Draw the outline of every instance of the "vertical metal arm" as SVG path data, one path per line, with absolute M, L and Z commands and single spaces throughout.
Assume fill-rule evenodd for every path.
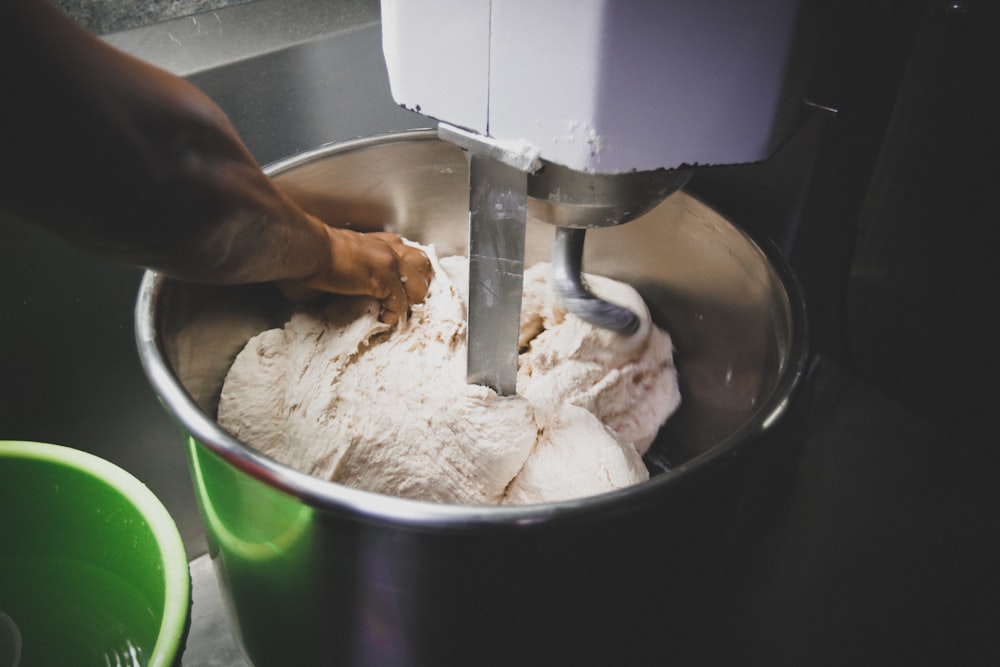
M 470 154 L 469 285 L 469 305 L 467 339 L 467 382 L 491 387 L 501 395 L 514 395 L 516 391 L 518 348 L 523 281 L 527 198 L 527 173 L 487 156 Z
M 526 228 L 528 175 L 541 167 L 537 149 L 526 145 L 509 146 L 473 132 L 441 123 L 438 129 L 440 137 L 459 146 L 468 152 L 470 159 L 469 238 L 469 295 L 467 341 L 467 381 L 471 384 L 486 385 L 504 396 L 515 395 L 518 358 Z

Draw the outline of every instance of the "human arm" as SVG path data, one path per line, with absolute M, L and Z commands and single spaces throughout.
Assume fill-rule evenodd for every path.
M 262 172 L 223 112 L 190 83 L 112 48 L 74 24 L 57 9 L 40 0 L 3 0 L 0 4 L 0 63 L 5 101 L 0 106 L 0 207 L 53 231 L 74 244 L 112 259 L 153 268 L 179 279 L 210 283 L 277 281 L 289 292 L 312 290 L 371 295 L 383 301 L 383 319 L 392 323 L 425 295 L 431 271 L 427 257 L 389 233 L 365 234 L 330 227 L 302 210 Z

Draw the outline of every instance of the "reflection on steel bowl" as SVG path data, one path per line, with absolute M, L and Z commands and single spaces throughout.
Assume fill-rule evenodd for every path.
M 805 312 L 800 293 L 786 265 L 709 207 L 681 191 L 635 222 L 589 232 L 585 270 L 629 282 L 643 295 L 655 320 L 673 336 L 683 402 L 651 447 L 646 464 L 655 472 L 649 481 L 621 490 L 578 500 L 525 506 L 474 506 L 428 503 L 374 494 L 305 475 L 265 457 L 227 433 L 214 420 L 223 379 L 236 354 L 253 334 L 285 323 L 291 309 L 270 286 L 212 287 L 181 284 L 147 272 L 137 303 L 137 340 L 146 373 L 167 407 L 185 429 L 197 496 L 236 637 L 255 667 L 295 664 L 365 665 L 530 664 L 556 659 L 562 664 L 667 664 L 677 640 L 689 631 L 723 535 L 727 488 L 741 475 L 741 464 L 784 412 L 806 364 Z M 268 172 L 308 209 L 330 221 L 372 228 L 380 224 L 420 243 L 434 243 L 440 254 L 463 253 L 467 236 L 467 163 L 461 151 L 430 132 L 409 132 L 327 147 L 272 166 Z M 547 260 L 554 228 L 529 220 L 526 264 Z

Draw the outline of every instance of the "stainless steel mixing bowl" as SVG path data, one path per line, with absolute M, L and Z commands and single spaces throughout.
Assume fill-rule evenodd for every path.
M 585 270 L 629 281 L 644 295 L 656 321 L 673 334 L 683 399 L 680 409 L 662 430 L 647 459 L 654 476 L 648 482 L 612 493 L 567 502 L 521 507 L 488 507 L 433 504 L 377 495 L 310 477 L 266 458 L 225 432 L 214 420 L 220 387 L 234 356 L 252 334 L 284 322 L 290 309 L 271 286 L 209 287 L 178 283 L 149 272 L 144 278 L 136 308 L 139 353 L 151 383 L 184 430 L 195 488 L 212 554 L 239 644 L 256 667 L 296 665 L 666 664 L 691 627 L 726 530 L 727 490 L 746 473 L 740 463 L 784 412 L 807 361 L 804 303 L 786 265 L 706 205 L 680 191 L 638 221 L 589 234 Z M 306 207 L 327 219 L 368 229 L 384 226 L 423 243 L 434 242 L 442 255 L 463 251 L 467 234 L 467 162 L 462 152 L 429 132 L 414 132 L 326 147 L 270 167 L 269 172 Z M 552 227 L 529 222 L 528 262 L 547 259 Z

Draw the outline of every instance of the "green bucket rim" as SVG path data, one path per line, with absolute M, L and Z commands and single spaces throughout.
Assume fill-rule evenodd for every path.
M 179 654 L 189 621 L 191 580 L 184 544 L 173 518 L 156 495 L 141 481 L 130 473 L 113 463 L 95 455 L 67 446 L 32 441 L 12 440 L 0 440 L 0 459 L 17 459 L 47 462 L 88 474 L 117 490 L 137 509 L 151 530 L 161 557 L 163 567 L 164 595 L 163 613 L 156 642 L 149 656 L 148 667 L 171 667 Z

